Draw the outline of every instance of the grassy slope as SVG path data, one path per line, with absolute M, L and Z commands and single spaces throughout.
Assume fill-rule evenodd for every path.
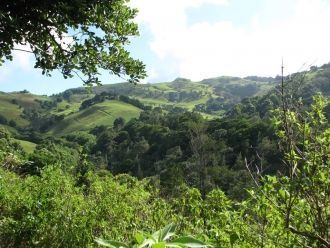
M 7 125 L 0 124 L 0 128 L 3 128 L 10 132 L 12 135 L 13 136 L 17 135 L 18 133 L 18 131 L 14 128 Z
M 165 83 L 134 85 L 126 83 L 120 84 L 111 84 L 94 87 L 92 91 L 83 93 L 83 88 L 78 89 L 78 93 L 74 93 L 71 97 L 70 102 L 66 101 L 59 103 L 57 108 L 50 113 L 58 115 L 66 115 L 65 119 L 53 127 L 48 134 L 65 134 L 77 130 L 88 130 L 97 125 L 112 125 L 114 119 L 121 116 L 127 120 L 133 117 L 137 117 L 140 110 L 130 105 L 115 101 L 98 104 L 79 112 L 79 107 L 82 101 L 94 95 L 103 92 L 112 92 L 121 95 L 126 95 L 132 98 L 136 98 L 146 105 L 157 107 L 161 107 L 166 105 L 170 105 L 184 108 L 188 110 L 193 110 L 195 105 L 200 104 L 205 104 L 211 97 L 215 98 L 221 96 L 215 91 L 215 87 L 221 85 L 237 85 L 256 84 L 261 88 L 256 94 L 262 94 L 272 86 L 267 82 L 259 82 L 238 78 L 226 77 L 208 79 L 200 82 L 194 82 L 184 79 L 177 79 L 172 82 Z M 190 99 L 188 98 L 177 102 L 169 101 L 169 94 L 172 93 L 198 93 L 199 97 Z M 221 116 L 221 110 L 217 114 L 211 115 L 203 113 L 206 118 L 216 118 Z M 225 86 L 223 90 L 228 95 L 228 91 Z
M 188 110 L 193 110 L 194 106 L 198 104 L 205 104 L 211 97 L 216 98 L 224 94 L 229 93 L 229 88 L 233 86 L 242 87 L 246 85 L 255 85 L 259 88 L 256 93 L 250 96 L 262 95 L 264 94 L 274 87 L 274 84 L 267 82 L 258 82 L 240 78 L 228 77 L 220 77 L 218 78 L 213 78 L 204 80 L 200 82 L 184 82 L 176 81 L 168 83 L 164 83 L 136 86 L 144 89 L 145 91 L 158 92 L 161 94 L 165 94 L 171 92 L 190 92 L 192 91 L 201 92 L 201 96 L 199 99 L 191 100 L 186 100 L 178 102 L 171 102 L 167 99 L 163 97 L 157 97 L 153 98 L 141 96 L 141 91 L 133 91 L 131 96 L 136 98 L 145 104 L 153 106 L 172 105 L 184 108 Z M 220 93 L 215 91 L 215 87 L 220 87 L 221 87 Z M 103 90 L 104 89 L 113 87 L 116 88 L 116 86 L 108 86 L 104 86 Z
M 75 131 L 89 130 L 94 127 L 100 125 L 108 125 L 112 126 L 114 120 L 120 116 L 124 118 L 126 121 L 132 118 L 138 117 L 142 110 L 136 107 L 129 104 L 114 100 L 112 100 L 97 104 L 83 110 L 67 116 L 64 120 L 60 121 L 59 123 L 52 127 L 48 134 L 52 135 L 56 135 L 60 136 Z
M 35 101 L 36 99 L 41 100 L 45 100 L 49 99 L 48 97 L 44 96 L 39 96 L 27 93 L 6 93 L 0 92 L 0 113 L 4 116 L 5 116 L 8 121 L 10 120 L 14 120 L 19 127 L 24 127 L 28 125 L 29 124 L 28 120 L 25 119 L 21 117 L 24 108 L 26 109 L 35 108 L 39 106 L 39 105 L 40 104 Z M 17 103 L 18 104 L 13 104 L 11 100 L 15 99 Z
M 28 141 L 22 140 L 20 140 L 16 139 L 17 142 L 21 145 L 25 152 L 29 154 L 32 153 L 33 153 L 34 149 L 35 151 L 36 144 Z
M 11 100 L 15 98 L 10 95 L 7 95 L 3 93 L 0 93 L 0 114 L 4 116 L 9 122 L 9 120 L 13 120 L 20 126 L 26 126 L 28 123 L 29 122 L 20 117 L 21 113 L 22 113 L 22 109 L 19 108 L 19 106 L 11 103 Z
M 64 99 L 60 102 L 58 102 L 56 108 L 55 108 L 50 111 L 51 114 L 56 115 L 62 115 L 66 116 L 73 113 L 78 112 L 81 104 L 84 100 L 91 98 L 95 95 L 93 94 L 75 94 L 70 97 L 70 101 Z
M 65 116 L 63 120 L 55 124 L 48 132 L 49 135 L 60 135 L 69 133 L 78 130 L 89 130 L 97 125 L 112 125 L 114 120 L 120 116 L 127 120 L 138 116 L 141 110 L 131 105 L 117 101 L 109 101 L 94 105 L 84 110 L 80 111 L 79 109 L 81 102 L 89 98 L 93 97 L 95 93 L 108 92 L 113 92 L 120 95 L 126 95 L 132 98 L 136 98 L 146 105 L 157 106 L 162 106 L 169 105 L 181 107 L 191 111 L 196 104 L 205 104 L 210 97 L 215 97 L 223 96 L 221 92 L 219 96 L 219 89 L 215 90 L 215 87 L 225 85 L 241 85 L 255 83 L 261 87 L 257 94 L 261 94 L 271 86 L 264 82 L 257 82 L 240 78 L 224 77 L 219 77 L 196 82 L 184 79 L 177 79 L 172 82 L 154 84 L 134 85 L 125 83 L 123 84 L 114 84 L 95 87 L 92 91 L 88 92 L 82 89 L 73 93 L 68 101 L 64 99 L 60 102 L 58 102 L 56 107 L 49 109 L 41 109 L 39 104 L 36 99 L 44 101 L 56 99 L 45 96 L 38 96 L 27 93 L 0 93 L 0 114 L 4 115 L 8 120 L 15 120 L 19 128 L 29 125 L 29 121 L 21 117 L 23 109 L 36 109 L 41 111 L 41 115 L 61 115 Z M 179 101 L 170 101 L 170 93 L 189 95 Z M 209 118 L 219 117 L 221 115 L 220 111 L 214 115 L 202 114 Z M 226 86 L 222 90 L 228 95 Z M 189 97 L 190 93 L 195 93 L 193 98 Z M 14 98 L 16 100 L 16 104 L 11 103 Z
M 56 108 L 51 110 L 50 113 L 54 115 L 64 115 L 66 116 L 73 113 L 78 112 L 81 104 L 81 102 L 69 102 L 65 100 L 59 103 L 58 104 Z
M 267 89 L 272 88 L 273 85 L 267 81 L 254 81 L 252 80 L 234 77 L 223 77 L 206 79 L 199 82 L 193 82 L 188 80 L 182 79 L 177 79 L 172 82 L 164 83 L 151 84 L 137 85 L 137 86 L 126 84 L 119 84 L 105 85 L 98 87 L 93 90 L 98 93 L 105 91 L 113 91 L 119 94 L 130 93 L 127 95 L 142 98 L 149 98 L 146 96 L 148 91 L 153 92 L 153 93 L 158 92 L 161 94 L 172 92 L 192 92 L 190 91 L 200 92 L 205 95 L 216 97 L 218 96 L 215 93 L 214 88 L 219 87 L 224 91 L 228 92 L 228 88 L 235 85 L 239 86 L 254 85 L 259 87 L 258 93 L 262 92 Z
M 6 93 L 0 92 L 0 112 L 8 121 L 13 120 L 16 122 L 18 127 L 26 127 L 30 122 L 21 116 L 24 109 L 28 110 L 33 109 L 38 110 L 40 114 L 45 116 L 54 115 L 64 115 L 64 120 L 60 121 L 53 126 L 48 133 L 50 135 L 60 135 L 69 133 L 78 130 L 89 130 L 97 125 L 112 125 L 114 120 L 120 116 L 128 120 L 131 118 L 137 117 L 142 110 L 135 107 L 129 104 L 118 101 L 108 101 L 94 105 L 84 110 L 79 110 L 82 101 L 92 97 L 96 94 L 103 92 L 110 92 L 135 98 L 147 105 L 162 107 L 168 105 L 176 106 L 192 110 L 196 104 L 204 104 L 211 98 L 222 98 L 225 103 L 234 104 L 239 101 L 244 97 L 250 96 L 263 95 L 275 86 L 275 78 L 263 78 L 253 77 L 247 78 L 229 77 L 225 76 L 223 77 L 211 78 L 196 82 L 180 78 L 168 83 L 133 85 L 128 83 L 104 85 L 95 87 L 88 91 L 84 88 L 71 89 L 71 93 L 69 98 L 65 98 L 54 107 L 50 109 L 42 109 L 37 100 L 46 101 L 53 101 L 57 98 L 51 97 L 33 95 L 29 93 L 18 93 L 20 92 Z M 322 90 L 326 95 L 330 95 L 330 86 L 329 82 L 330 74 L 330 64 L 321 67 L 313 71 L 308 71 L 305 78 L 308 83 L 304 90 L 309 92 L 311 86 L 316 91 Z M 212 113 L 212 115 L 201 113 L 208 118 L 216 118 L 221 117 L 223 109 Z M 14 134 L 18 131 L 12 127 L 4 126 Z M 17 103 L 12 103 L 14 98 Z M 245 91 L 244 95 L 241 91 Z

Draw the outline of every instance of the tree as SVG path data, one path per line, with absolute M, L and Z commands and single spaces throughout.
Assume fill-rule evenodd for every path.
M 6 60 L 13 60 L 12 51 L 17 50 L 33 53 L 36 60 L 34 67 L 42 69 L 42 73 L 49 76 L 52 71 L 59 70 L 65 78 L 78 76 L 88 85 L 101 83 L 98 78 L 100 68 L 113 74 L 118 76 L 129 75 L 129 81 L 136 83 L 146 75 L 144 64 L 140 61 L 132 59 L 125 47 L 129 42 L 128 37 L 138 35 L 138 27 L 132 20 L 138 11 L 127 6 L 128 0 L 113 0 L 109 1 L 95 0 L 70 0 L 53 1 L 49 0 L 43 1 L 20 0 L 14 1 L 5 0 L 0 2 L 0 30 L 1 34 L 0 45 L 0 65 Z
M 198 176 L 199 189 L 200 189 L 202 195 L 202 199 L 205 199 L 207 191 L 208 185 L 209 183 L 207 182 L 208 178 L 208 168 L 214 164 L 214 160 L 216 144 L 214 140 L 208 136 L 206 131 L 206 127 L 204 123 L 191 123 L 190 132 L 190 147 L 192 152 L 192 156 L 194 167 L 197 172 Z
M 112 153 L 115 146 L 114 135 L 113 131 L 109 129 L 107 129 L 101 133 L 97 138 L 96 144 L 94 148 L 96 151 L 100 151 L 104 154 L 105 158 L 105 162 L 108 167 L 110 162 L 108 156 Z
M 5 116 L 4 116 L 0 114 L 0 124 L 2 124 L 7 125 L 8 123 L 8 121 Z
M 275 111 L 274 123 L 278 128 L 277 134 L 282 139 L 280 144 L 285 154 L 285 158 L 284 163 L 287 168 L 288 175 L 273 181 L 274 188 L 278 190 L 278 194 L 279 202 L 278 207 L 283 214 L 286 228 L 291 232 L 303 238 L 305 243 L 309 246 L 326 247 L 330 247 L 330 239 L 329 224 L 330 214 L 329 210 L 330 202 L 330 159 L 329 155 L 330 139 L 330 132 L 329 123 L 323 112 L 324 108 L 328 105 L 329 100 L 319 95 L 313 97 L 314 101 L 309 111 L 300 112 L 291 105 L 284 105 L 283 109 Z
M 181 165 L 180 160 L 183 154 L 180 146 L 176 146 L 167 150 L 164 160 L 160 160 L 155 163 L 157 177 L 158 176 L 160 191 L 163 196 L 176 196 L 179 194 L 183 184 L 184 184 L 184 180 L 185 176 L 182 164 Z
M 18 126 L 17 125 L 17 123 L 13 120 L 11 120 L 8 122 L 9 126 L 14 127 Z
M 137 168 L 136 173 L 138 178 L 142 178 L 143 177 L 143 173 L 141 168 L 140 159 L 139 157 L 145 153 L 149 150 L 150 146 L 147 140 L 146 141 L 144 137 L 142 137 L 142 139 L 136 143 L 134 145 L 135 156 L 135 160 L 137 165 Z
M 125 124 L 125 122 L 124 118 L 120 117 L 119 117 L 115 119 L 113 125 L 114 129 L 118 131 L 119 130 L 123 128 Z

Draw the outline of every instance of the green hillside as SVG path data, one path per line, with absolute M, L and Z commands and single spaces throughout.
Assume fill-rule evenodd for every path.
M 22 127 L 28 125 L 29 123 L 27 120 L 21 117 L 23 109 L 19 107 L 19 105 L 12 103 L 14 98 L 16 102 L 20 97 L 17 96 L 17 94 L 9 94 L 1 92 L 0 95 L 0 114 L 5 117 L 9 122 L 9 120 L 13 120 L 15 121 L 17 125 Z
M 112 126 L 114 120 L 119 117 L 123 117 L 127 121 L 132 118 L 138 117 L 142 110 L 136 107 L 126 103 L 115 100 L 112 100 L 101 103 L 96 104 L 88 108 L 70 115 L 69 115 L 59 122 L 54 125 L 49 131 L 48 134 L 53 135 L 60 135 L 69 134 L 70 132 L 77 131 L 89 130 L 96 126 L 101 125 L 105 125 Z
M 326 97 L 330 97 L 330 63 L 319 67 L 312 67 L 310 70 L 292 74 L 285 78 L 284 83 L 284 97 L 288 99 L 286 104 L 293 106 L 299 102 L 304 106 L 310 105 L 313 101 L 313 97 L 319 93 Z M 281 100 L 280 91 L 281 93 L 280 84 L 270 90 L 265 94 L 247 98 L 226 113 L 233 116 L 244 113 L 249 115 L 253 114 L 258 115 L 262 118 L 269 115 L 270 110 L 280 106 Z M 330 117 L 330 105 L 324 109 L 326 116 Z
M 15 92 L 9 93 L 0 92 L 0 114 L 7 119 L 7 121 L 13 120 L 18 127 L 27 127 L 30 123 L 28 116 L 30 114 L 33 112 L 38 111 L 42 109 L 42 102 L 50 102 L 51 98 L 47 96 L 41 96 L 32 94 L 26 91 L 19 92 Z
M 202 99 L 202 102 L 206 102 L 209 98 L 216 97 L 224 97 L 237 99 L 237 101 L 244 97 L 248 97 L 263 93 L 274 86 L 273 81 L 263 81 L 265 82 L 256 81 L 234 77 L 220 77 L 216 78 L 206 79 L 199 82 L 193 82 L 187 79 L 182 78 L 178 78 L 172 82 L 164 83 L 139 85 L 125 84 L 116 84 L 99 86 L 92 89 L 94 93 L 109 92 L 113 92 L 117 94 L 133 96 L 142 99 L 154 99 L 173 104 L 181 102 L 187 103 Z
M 185 109 L 190 111 L 194 110 L 206 114 L 217 116 L 226 111 L 246 97 L 251 97 L 265 94 L 276 85 L 274 78 L 267 78 L 251 77 L 247 78 L 229 77 L 217 77 L 203 80 L 199 82 L 192 82 L 190 79 L 178 78 L 171 82 L 152 84 L 147 84 L 135 85 L 127 83 L 111 84 L 94 87 L 92 89 L 92 94 L 100 94 L 104 92 L 128 96 L 137 99 L 146 105 L 154 107 L 163 107 L 166 109 L 177 107 Z M 76 95 L 87 94 L 87 90 L 83 88 L 78 88 L 65 91 L 62 95 L 70 95 L 73 100 Z
M 119 117 L 123 117 L 126 121 L 139 116 L 140 112 L 147 108 L 160 107 L 166 112 L 173 112 L 194 111 L 209 119 L 221 117 L 244 99 L 241 110 L 249 112 L 254 111 L 263 116 L 266 112 L 276 101 L 276 87 L 279 83 L 279 78 L 262 77 L 252 76 L 243 78 L 223 76 L 214 78 L 205 79 L 199 82 L 194 82 L 188 79 L 178 78 L 171 82 L 152 84 L 144 84 L 136 85 L 127 83 L 113 84 L 107 84 L 90 88 L 76 88 L 67 90 L 60 94 L 49 96 L 40 96 L 31 94 L 26 91 L 7 93 L 0 92 L 0 125 L 4 126 L 16 137 L 23 140 L 30 140 L 29 136 L 34 136 L 33 132 L 41 132 L 41 136 L 53 135 L 60 136 L 74 131 L 89 130 L 98 125 L 112 125 L 114 120 Z M 288 86 L 294 87 L 296 92 L 308 100 L 317 92 L 321 91 L 325 95 L 330 95 L 330 66 L 327 64 L 320 67 L 313 67 L 308 71 L 294 74 L 287 78 Z M 19 136 L 24 128 L 23 137 Z M 247 109 L 253 105 L 253 109 Z M 249 101 L 251 104 L 244 104 Z M 30 139 L 35 142 L 35 139 Z

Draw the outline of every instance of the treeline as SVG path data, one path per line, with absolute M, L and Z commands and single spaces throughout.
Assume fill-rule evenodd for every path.
M 12 120 L 9 120 L 4 116 L 0 114 L 0 124 L 12 126 L 10 127 L 16 127 L 17 125 L 16 121 L 11 119 Z
M 99 103 L 103 102 L 107 100 L 118 100 L 132 105 L 136 107 L 144 110 L 151 109 L 151 107 L 147 106 L 146 106 L 137 99 L 131 98 L 127 96 L 122 95 L 118 95 L 114 93 L 110 92 L 103 92 L 99 94 L 97 94 L 92 98 L 86 100 L 81 103 L 80 110 L 86 109 L 86 108 L 96 104 Z

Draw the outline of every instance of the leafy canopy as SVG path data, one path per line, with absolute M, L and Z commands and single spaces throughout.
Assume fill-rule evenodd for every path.
M 100 83 L 98 77 L 100 69 L 108 71 L 112 74 L 119 76 L 127 75 L 130 81 L 135 83 L 146 76 L 145 65 L 141 61 L 133 59 L 125 48 L 129 41 L 129 37 L 138 35 L 138 26 L 132 21 L 138 11 L 127 6 L 128 0 L 113 0 L 109 1 L 97 0 L 65 0 L 55 1 L 47 0 L 43 1 L 23 0 L 12 1 L 4 0 L 0 2 L 0 65 L 6 60 L 12 60 L 13 49 L 33 53 L 36 60 L 34 67 L 42 69 L 42 73 L 48 75 L 55 69 L 60 71 L 65 78 L 77 75 L 87 84 Z

